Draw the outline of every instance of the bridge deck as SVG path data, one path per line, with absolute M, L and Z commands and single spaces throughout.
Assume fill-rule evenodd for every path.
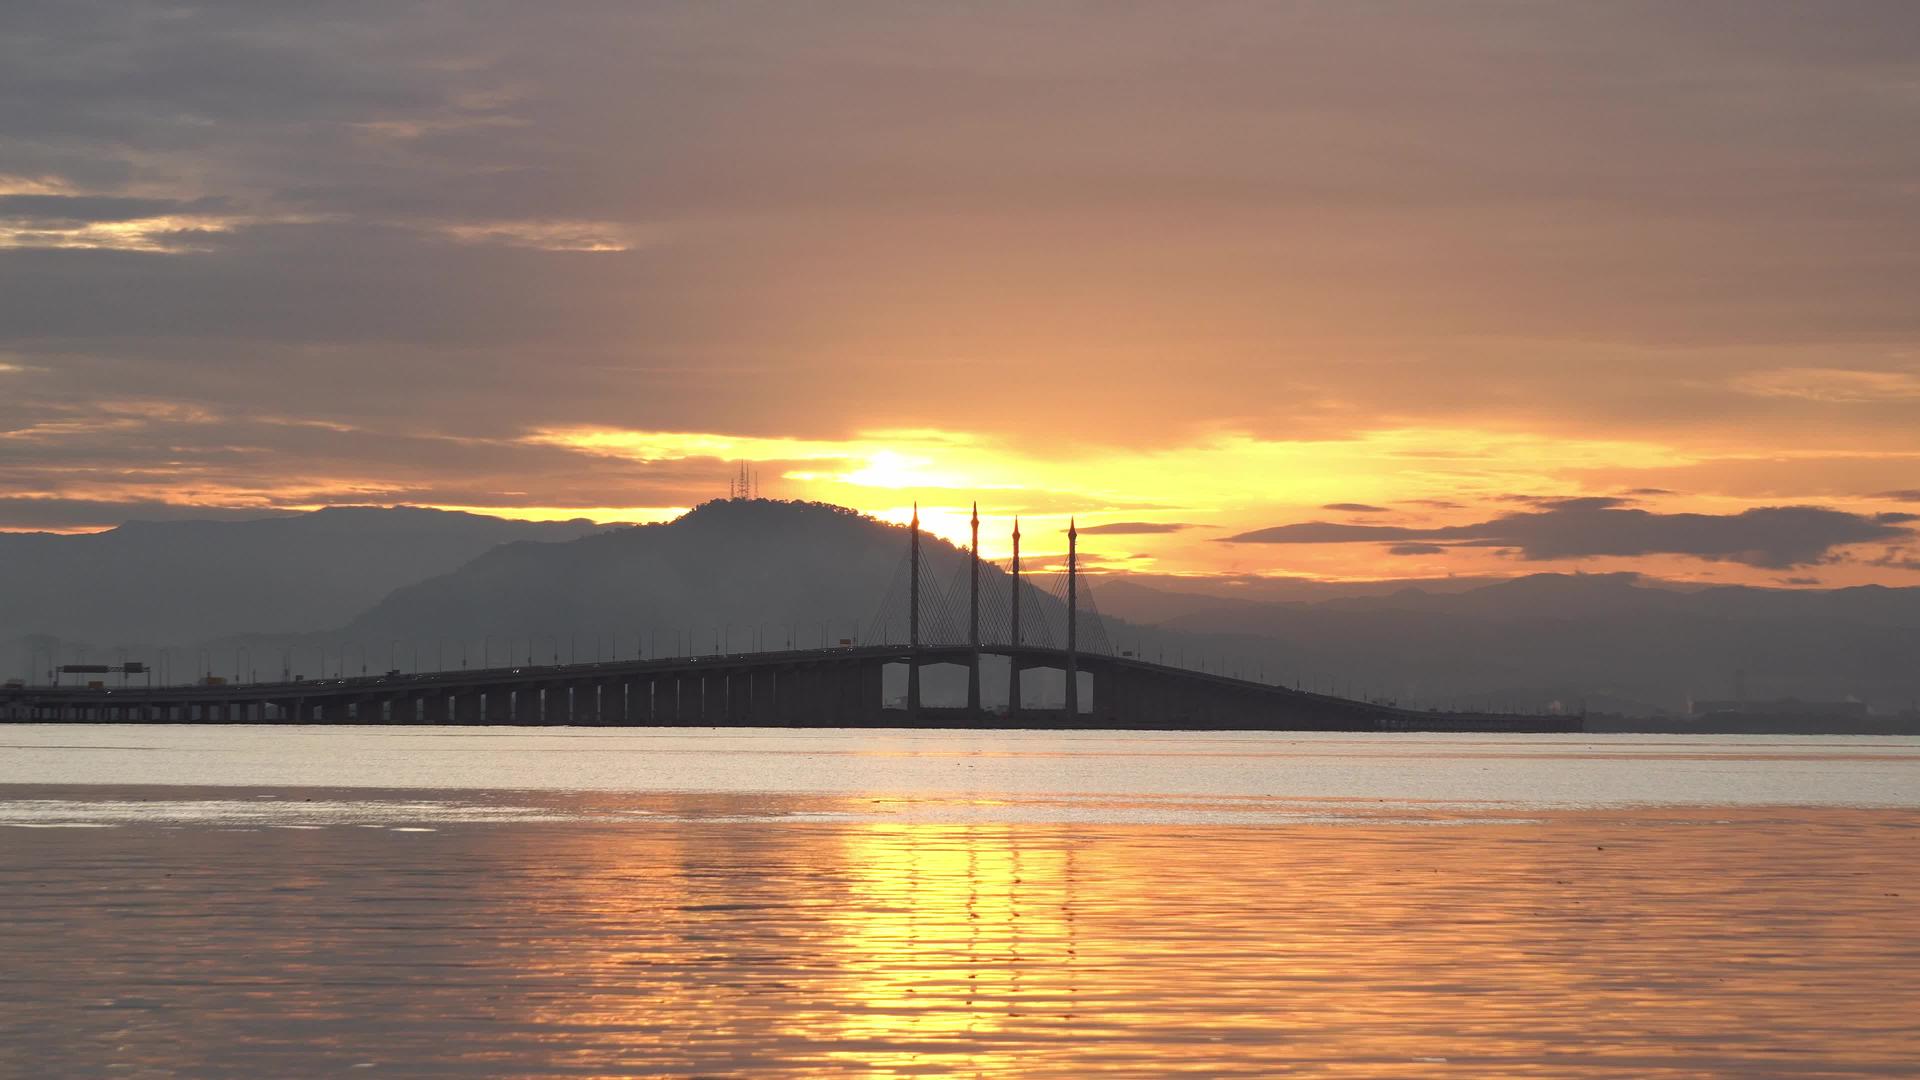
M 966 645 L 865 646 L 481 669 L 261 683 L 109 688 L 37 686 L 0 688 L 0 720 L 15 722 L 286 722 L 435 724 L 456 723 L 644 725 L 890 726 L 1286 730 L 1477 731 L 1582 731 L 1579 717 L 1425 712 L 1348 699 L 1106 654 L 1074 654 L 1074 665 L 1094 679 L 1095 693 L 1074 716 L 1062 710 L 1011 709 L 1004 713 L 929 707 L 889 708 L 881 699 L 881 672 L 888 664 L 970 664 L 975 654 Z M 1068 667 L 1067 650 L 1043 646 L 992 645 L 979 653 L 1006 657 L 1022 670 Z

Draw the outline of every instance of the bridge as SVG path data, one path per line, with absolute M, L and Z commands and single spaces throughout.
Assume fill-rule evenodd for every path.
M 1092 649 L 1081 648 L 1082 598 L 1075 529 L 1070 528 L 1064 597 L 1053 598 L 1022 580 L 1017 525 L 1011 571 L 1001 589 L 983 588 L 976 513 L 967 567 L 965 629 L 922 563 L 917 513 L 907 554 L 872 635 L 886 638 L 890 602 L 904 600 L 905 641 L 699 655 L 231 684 L 132 687 L 10 686 L 0 690 L 0 722 L 249 723 L 402 725 L 755 726 L 1377 731 L 1581 731 L 1581 718 L 1413 710 L 1156 662 L 1113 650 L 1099 629 Z M 922 699 L 922 672 L 950 664 L 966 672 L 964 705 L 931 705 Z M 1064 707 L 1036 708 L 1023 704 L 1022 675 L 1038 669 L 1064 674 Z M 986 657 L 1003 659 L 1008 681 L 1005 710 L 982 708 L 981 676 Z M 1065 642 L 1055 645 L 1041 617 L 1044 606 L 1064 616 Z M 888 669 L 904 672 L 905 694 L 887 697 Z M 983 613 L 1005 633 L 983 632 Z

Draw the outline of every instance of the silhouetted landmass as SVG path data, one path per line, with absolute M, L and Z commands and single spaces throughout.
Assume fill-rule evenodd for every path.
M 682 635 L 703 652 L 714 649 L 714 634 L 732 632 L 734 648 L 746 648 L 753 633 L 784 642 L 788 630 L 815 645 L 822 637 L 864 637 L 906 550 L 906 529 L 828 504 L 759 500 L 720 500 L 701 505 L 674 522 L 622 528 L 559 545 L 509 543 L 454 570 L 397 590 L 345 627 L 347 635 L 373 640 L 489 635 L 499 639 L 538 635 L 552 644 L 571 635 Z M 923 533 L 923 555 L 930 573 L 945 582 L 965 560 L 962 551 Z
M 185 645 L 220 635 L 312 631 L 344 624 L 396 588 L 451 569 L 500 544 L 520 540 L 569 540 L 604 528 L 585 521 L 554 523 L 518 522 L 466 513 L 410 508 L 336 507 L 303 514 L 246 521 L 131 522 L 106 532 L 82 535 L 0 534 L 0 640 L 30 633 L 98 643 L 161 642 Z
M 99 649 L 135 641 L 220 651 L 214 670 L 240 671 L 239 650 L 260 673 L 343 668 L 427 667 L 537 659 L 811 646 L 846 639 L 871 641 L 883 598 L 893 594 L 904 634 L 902 561 L 907 531 L 837 506 L 762 500 L 706 503 L 673 523 L 600 529 L 585 523 L 533 525 L 433 511 L 340 509 L 266 522 L 133 524 L 97 537 L 0 537 L 9 557 L 0 568 L 7 632 L 56 633 Z M 1740 670 L 1750 699 L 1865 700 L 1879 713 L 1910 708 L 1920 689 L 1920 589 L 1859 588 L 1835 590 L 1677 587 L 1631 575 L 1542 574 L 1507 580 L 1360 583 L 1097 576 L 1086 579 L 1115 648 L 1158 660 L 1410 705 L 1522 711 L 1683 712 L 1689 698 L 1728 698 Z M 965 552 L 925 535 L 926 638 L 964 624 L 964 589 L 934 612 L 939 583 L 959 584 Z M 26 671 L 25 649 L 0 642 L 6 674 Z M 990 637 L 1004 638 L 1003 604 L 982 619 Z M 1060 623 L 1057 600 L 1035 599 L 1047 622 Z M 169 671 L 184 675 L 193 659 L 175 653 Z M 987 569 L 988 588 L 1005 587 L 999 570 Z
M 1196 646 L 1316 685 L 1416 700 L 1533 709 L 1559 702 L 1562 708 L 1629 712 L 1682 711 L 1689 697 L 1727 697 L 1740 670 L 1751 698 L 1863 699 L 1884 712 L 1909 707 L 1920 691 L 1920 590 L 1871 586 L 1836 590 L 1793 590 L 1740 587 L 1669 589 L 1630 574 L 1538 574 L 1447 594 L 1406 587 L 1385 595 L 1338 597 L 1311 603 L 1236 601 L 1207 596 L 1188 597 L 1123 582 L 1100 583 L 1106 613 L 1153 621 Z

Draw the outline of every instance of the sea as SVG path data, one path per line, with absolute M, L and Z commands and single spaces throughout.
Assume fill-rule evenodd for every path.
M 384 728 L 10 725 L 0 728 L 0 1075 L 12 1077 L 1093 1077 L 1828 1078 L 1920 1075 L 1920 739 L 1877 737 L 1061 732 L 892 730 Z

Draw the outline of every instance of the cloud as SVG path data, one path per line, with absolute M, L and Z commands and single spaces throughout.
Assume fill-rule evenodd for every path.
M 1428 543 L 1402 543 L 1388 546 L 1386 550 L 1388 554 L 1396 556 L 1411 556 L 1441 554 L 1449 550 L 1445 546 Z
M 1904 406 L 1837 410 L 1811 397 L 1903 393 L 1888 346 L 1920 334 L 1907 87 L 1920 50 L 1916 5 L 1847 5 L 1812 20 L 1751 3 L 1481 6 L 1147 5 L 1097 19 L 1075 5 L 578 5 L 559 20 L 539 5 L 498 5 L 470 20 L 417 0 L 346 6 L 13 0 L 0 8 L 0 364 L 0 431 L 36 431 L 0 445 L 0 490 L 92 497 L 429 499 L 453 505 L 677 506 L 725 481 L 724 459 L 673 446 L 626 456 L 523 436 L 588 428 L 715 432 L 812 444 L 857 442 L 877 426 L 962 429 L 996 449 L 1009 468 L 869 467 L 863 451 L 791 468 L 873 481 L 846 498 L 874 510 L 951 479 L 1108 517 L 1268 520 L 1250 492 L 1309 507 L 1364 491 L 1382 505 L 1466 515 L 1493 491 L 1616 491 L 1736 438 L 1743 454 L 1849 445 L 1889 455 L 1920 450 Z M 1766 489 L 1774 502 L 1906 483 L 1834 461 Z M 220 424 L 137 423 L 93 410 L 101 389 L 204 407 Z M 807 493 L 835 498 L 855 485 L 823 480 Z
M 1189 523 L 1116 522 L 1101 525 L 1081 527 L 1077 530 L 1083 535 L 1124 535 L 1173 533 L 1196 527 Z
M 1458 547 L 1512 548 L 1524 559 L 1538 561 L 1610 556 L 1685 555 L 1713 561 L 1730 561 L 1760 568 L 1781 569 L 1825 562 L 1837 548 L 1866 542 L 1908 540 L 1914 532 L 1904 526 L 1917 516 L 1904 514 L 1858 515 L 1825 508 L 1797 506 L 1758 508 L 1731 515 L 1661 514 L 1609 506 L 1606 500 L 1572 500 L 1547 510 L 1506 515 L 1475 524 L 1427 529 L 1314 522 L 1278 526 L 1223 538 L 1226 543 L 1310 544 L 1414 541 Z
M 284 515 L 287 511 L 264 507 L 200 506 L 182 503 L 147 500 L 111 501 L 50 498 L 0 497 L 0 531 L 60 531 L 105 529 L 136 520 L 161 521 L 198 520 L 249 520 Z
M 1520 503 L 1546 510 L 1588 510 L 1613 508 L 1632 504 L 1632 500 L 1627 498 L 1599 496 L 1543 496 L 1519 494 L 1508 494 L 1495 496 L 1495 501 Z
M 1327 504 L 1321 508 L 1325 510 L 1341 512 L 1370 514 L 1390 512 L 1389 508 L 1360 503 L 1346 502 Z
M 1920 400 L 1920 374 L 1903 371 L 1856 370 L 1806 367 L 1761 372 L 1741 377 L 1733 384 L 1740 392 L 1763 397 L 1800 399 L 1825 404 L 1849 404 Z
M 1868 561 L 1869 565 L 1893 569 L 1920 570 L 1920 554 L 1911 549 L 1896 546 L 1887 548 L 1882 555 Z
M 1870 496 L 1872 498 L 1906 502 L 1920 502 L 1920 489 L 1906 489 L 1880 492 Z
M 459 242 L 475 244 L 495 243 L 549 252 L 614 253 L 629 251 L 637 242 L 632 228 L 619 222 L 533 221 L 529 222 L 491 222 L 475 224 L 457 224 L 444 226 L 448 235 Z

